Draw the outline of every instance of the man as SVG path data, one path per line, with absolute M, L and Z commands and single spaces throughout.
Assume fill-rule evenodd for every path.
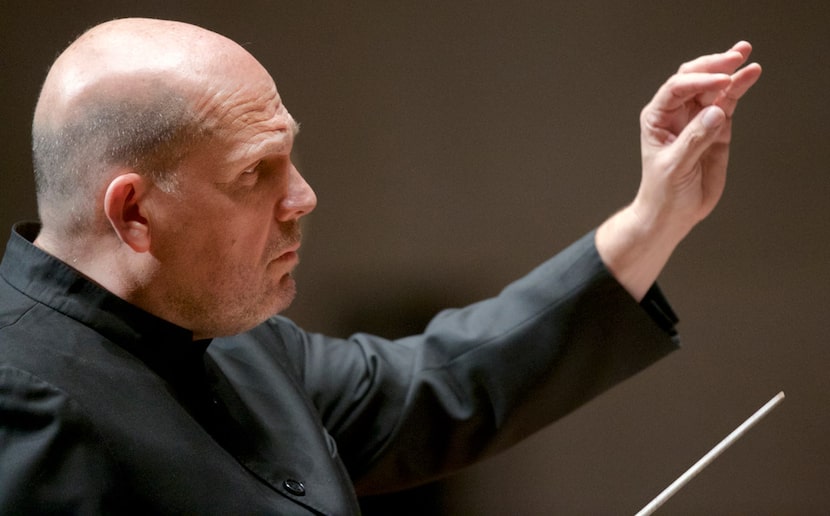
M 215 33 L 181 22 L 126 18 L 99 25 L 81 36 L 56 60 L 45 81 L 34 116 L 33 145 L 41 225 L 16 225 L 0 269 L 0 513 L 348 514 L 357 512 L 356 493 L 383 492 L 430 480 L 506 448 L 676 348 L 675 318 L 654 283 L 677 243 L 714 208 L 723 190 L 733 112 L 739 99 L 761 75 L 758 64 L 744 65 L 752 47 L 743 41 L 726 52 L 691 60 L 664 84 L 641 114 L 643 178 L 635 200 L 591 233 L 490 300 L 437 316 L 422 334 L 392 342 L 361 333 L 345 340 L 307 333 L 277 314 L 292 302 L 300 236 L 299 220 L 316 207 L 316 197 L 290 160 L 298 126 L 285 107 L 269 74 L 242 47 Z

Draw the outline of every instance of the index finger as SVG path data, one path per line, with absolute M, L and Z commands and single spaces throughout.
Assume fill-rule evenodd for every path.
M 659 89 L 649 104 L 650 108 L 662 111 L 671 111 L 681 107 L 688 101 L 705 94 L 716 94 L 729 86 L 732 80 L 730 75 L 723 73 L 686 73 L 673 75 Z

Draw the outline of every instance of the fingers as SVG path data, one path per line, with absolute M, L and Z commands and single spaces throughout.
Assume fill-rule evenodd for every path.
M 724 90 L 731 84 L 732 80 L 728 74 L 722 73 L 694 73 L 691 72 L 673 75 L 658 91 L 650 104 L 653 109 L 664 111 L 672 111 L 682 106 L 689 101 L 706 93 L 716 95 Z
M 752 52 L 752 47 L 750 43 L 746 41 L 739 41 L 729 50 L 740 52 L 746 60 Z
M 707 191 L 720 192 L 725 181 L 725 173 L 729 152 L 730 122 L 723 110 L 716 106 L 709 106 L 700 112 L 683 130 L 676 140 L 672 143 L 664 157 L 673 175 L 673 182 L 676 187 L 684 188 L 694 181 L 703 180 L 701 184 Z M 706 177 L 698 176 L 705 169 Z M 710 199 L 718 198 L 716 195 Z
M 732 116 L 739 100 L 757 81 L 760 77 L 762 72 L 762 67 L 755 62 L 741 69 L 732 75 L 732 81 L 730 85 L 713 103 L 723 109 L 728 117 Z
M 746 61 L 751 53 L 752 49 L 751 45 L 747 42 L 741 41 L 725 52 L 703 56 L 697 58 L 681 65 L 678 70 L 678 73 L 692 73 L 696 72 L 711 73 L 726 73 L 731 74 Z
M 740 41 L 724 53 L 714 54 L 703 56 L 683 64 L 679 69 L 678 74 L 701 73 L 731 74 L 732 85 L 715 95 L 710 91 L 703 92 L 697 99 L 702 106 L 715 104 L 722 108 L 728 117 L 732 117 L 738 101 L 760 77 L 761 69 L 757 63 L 750 64 L 741 69 L 738 68 L 745 64 L 752 51 L 751 43 L 744 41 Z
M 725 52 L 703 56 L 683 64 L 677 73 L 668 79 L 655 95 L 644 111 L 645 119 L 652 127 L 666 129 L 675 134 L 679 133 L 691 117 L 706 106 L 715 105 L 721 108 L 727 117 L 732 116 L 740 99 L 757 81 L 761 73 L 761 68 L 756 62 L 740 68 L 746 61 L 752 50 L 751 44 L 742 40 Z M 685 107 L 688 117 L 679 116 Z

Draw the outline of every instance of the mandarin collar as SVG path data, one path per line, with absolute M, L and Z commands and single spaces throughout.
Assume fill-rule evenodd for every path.
M 192 332 L 149 313 L 116 296 L 62 261 L 32 244 L 40 229 L 39 223 L 18 223 L 13 228 L 0 269 L 0 275 L 10 284 L 26 295 L 93 329 L 141 360 L 163 378 L 173 384 L 181 383 L 183 370 L 191 370 L 195 365 L 201 370 L 204 352 L 211 340 L 194 341 Z

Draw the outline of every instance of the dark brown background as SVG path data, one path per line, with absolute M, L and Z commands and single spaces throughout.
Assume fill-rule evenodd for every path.
M 399 505 L 395 513 L 474 514 L 618 514 L 635 512 L 780 389 L 788 394 L 785 402 L 663 507 L 666 514 L 821 514 L 830 510 L 828 282 L 828 152 L 830 19 L 824 2 L 611 2 L 402 2 L 162 1 L 56 2 L 0 0 L 0 142 L 0 226 L 36 216 L 29 160 L 28 124 L 41 80 L 54 56 L 82 29 L 109 18 L 136 15 L 174 18 L 207 26 L 245 44 L 272 72 L 289 108 L 304 127 L 296 148 L 299 165 L 319 194 L 319 208 L 311 217 L 299 278 L 301 294 L 289 314 L 309 329 L 344 334 L 359 328 L 396 334 L 418 326 L 434 310 L 487 296 L 593 227 L 632 197 L 638 181 L 638 112 L 660 83 L 685 59 L 726 48 L 739 38 L 752 40 L 766 73 L 739 109 L 727 193 L 717 211 L 683 245 L 660 280 L 680 315 L 684 349 L 507 453 L 440 483 L 381 502 Z

